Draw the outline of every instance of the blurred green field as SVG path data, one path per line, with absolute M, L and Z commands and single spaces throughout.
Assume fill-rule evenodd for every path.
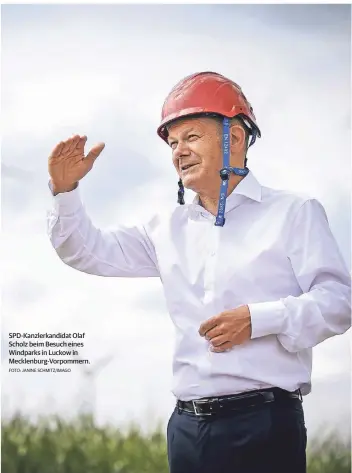
M 95 424 L 92 418 L 82 416 L 72 421 L 65 421 L 56 416 L 43 418 L 33 424 L 20 414 L 10 419 L 2 421 L 2 444 L 1 467 L 2 473 L 168 473 L 165 435 L 161 427 L 157 427 L 150 434 L 142 433 L 138 426 L 131 425 L 125 432 L 109 426 L 100 427 Z M 310 441 L 308 451 L 308 473 L 351 473 L 351 451 L 350 440 L 344 440 L 332 433 L 323 440 L 314 439 Z

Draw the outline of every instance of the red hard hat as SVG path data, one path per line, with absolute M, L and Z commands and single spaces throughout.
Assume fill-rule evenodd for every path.
M 249 124 L 256 132 L 259 138 L 261 135 L 252 107 L 238 85 L 229 79 L 215 72 L 201 72 L 186 77 L 179 82 L 171 91 L 165 101 L 162 110 L 161 123 L 158 128 L 157 132 L 160 137 L 167 142 L 168 133 L 166 127 L 170 122 L 183 117 L 200 114 L 216 114 L 225 117 L 231 118 L 238 116 L 246 119 Z

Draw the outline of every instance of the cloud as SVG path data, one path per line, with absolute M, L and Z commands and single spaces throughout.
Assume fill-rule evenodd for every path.
M 316 35 L 323 31 L 325 35 L 330 35 L 334 36 L 338 35 L 347 37 L 350 33 L 350 24 L 349 17 L 351 10 L 350 5 L 317 5 L 307 4 L 303 5 L 299 4 L 278 4 L 274 5 L 250 5 L 246 6 L 246 13 L 261 23 L 271 27 L 277 35 L 285 31 L 292 33 Z
M 7 165 L 2 163 L 1 169 L 2 173 L 2 176 L 6 179 L 12 179 L 20 181 L 21 183 L 26 182 L 27 182 L 31 175 L 28 171 L 22 169 L 12 165 Z
M 16 278 L 15 282 L 9 283 L 5 282 L 3 286 L 3 291 L 4 301 L 9 299 L 19 308 L 24 308 L 28 309 L 31 304 L 36 303 L 40 299 L 45 296 L 47 289 L 46 284 L 37 282 L 32 279 L 27 277 L 22 279 Z
M 309 441 L 315 437 L 321 440 L 323 436 L 328 434 L 327 430 L 332 430 L 336 429 L 341 435 L 347 437 L 351 435 L 351 377 L 350 373 L 332 375 L 328 378 L 314 381 L 312 393 L 305 398 L 303 404 L 308 436 Z M 324 406 L 324 411 L 323 416 L 321 410 L 316 406 Z

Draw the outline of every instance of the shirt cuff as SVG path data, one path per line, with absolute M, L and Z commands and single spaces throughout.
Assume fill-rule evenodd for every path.
M 69 215 L 74 213 L 78 211 L 82 205 L 82 202 L 80 197 L 79 188 L 78 184 L 76 188 L 69 192 L 60 193 L 54 196 L 53 193 L 52 194 L 54 205 L 54 210 L 60 215 Z M 49 180 L 49 186 L 51 193 L 52 189 L 51 182 Z
M 281 300 L 277 301 L 263 302 L 258 303 L 248 304 L 251 317 L 252 332 L 251 339 L 272 335 L 277 335 L 282 332 L 285 314 L 285 306 Z

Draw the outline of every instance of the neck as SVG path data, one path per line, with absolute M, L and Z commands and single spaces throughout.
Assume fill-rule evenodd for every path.
M 199 203 L 209 212 L 213 215 L 217 215 L 218 210 L 219 198 L 220 189 L 215 190 L 215 189 L 198 193 L 199 199 Z M 244 178 L 244 176 L 239 176 L 232 174 L 230 177 L 228 186 L 227 195 L 228 197 L 237 186 Z

